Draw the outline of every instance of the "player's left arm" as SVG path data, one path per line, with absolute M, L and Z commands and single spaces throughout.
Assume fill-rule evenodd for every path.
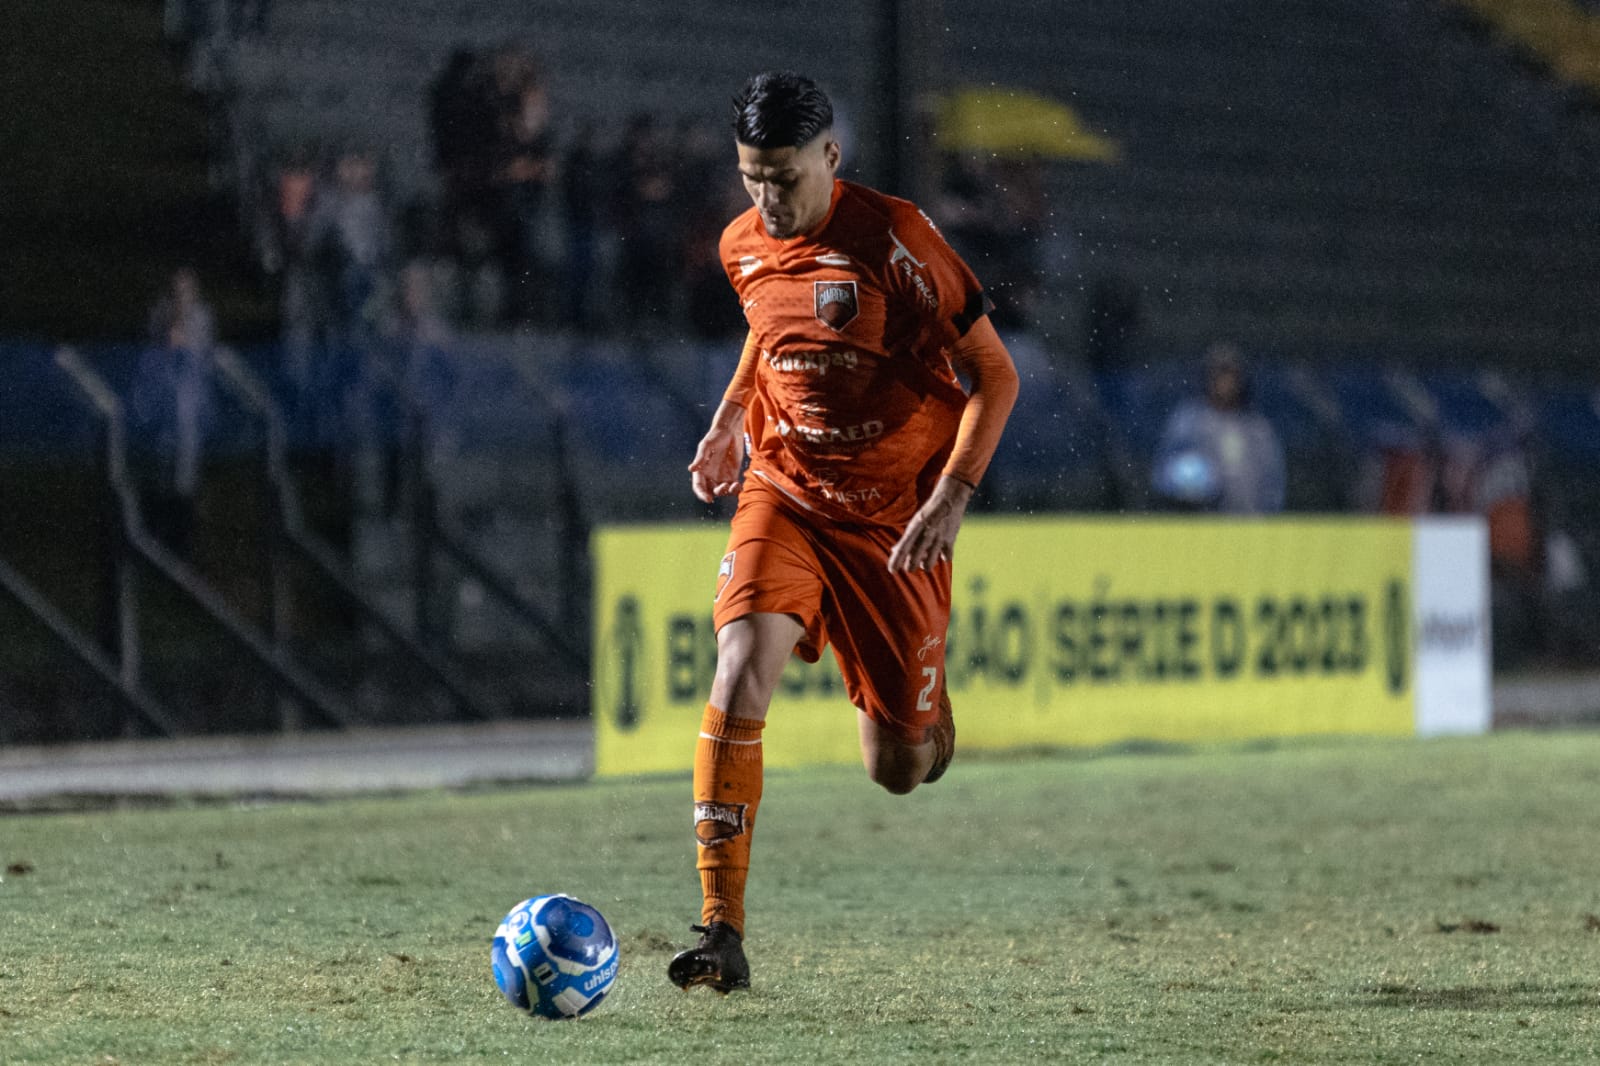
M 980 317 L 952 349 L 952 362 L 971 383 L 971 391 L 959 424 L 955 444 L 941 476 L 928 500 L 920 507 L 889 554 L 888 567 L 891 572 L 926 569 L 950 557 L 969 500 L 994 455 L 1020 386 L 1012 359 L 987 316 Z
M 753 331 L 747 335 L 738 366 L 712 419 L 710 427 L 699 443 L 693 460 L 689 466 L 692 490 L 703 502 L 712 503 L 718 497 L 738 493 L 745 455 L 744 419 L 754 388 L 756 359 L 759 349 Z

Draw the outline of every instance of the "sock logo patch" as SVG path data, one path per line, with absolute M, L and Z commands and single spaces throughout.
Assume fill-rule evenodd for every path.
M 700 846 L 711 847 L 745 833 L 747 804 L 729 804 L 713 802 L 696 802 L 694 806 L 695 833 Z

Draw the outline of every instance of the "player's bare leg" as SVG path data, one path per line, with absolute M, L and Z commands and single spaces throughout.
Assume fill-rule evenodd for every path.
M 742 947 L 744 928 L 744 895 L 753 826 L 762 790 L 761 734 L 770 700 L 788 659 L 805 629 L 789 615 L 764 613 L 746 616 L 724 625 L 718 634 L 718 666 L 696 749 L 694 778 L 696 839 L 703 896 L 702 924 L 690 927 L 701 935 L 697 945 L 676 955 L 669 965 L 668 978 L 684 990 L 702 984 L 722 993 L 749 987 L 749 969 Z
M 919 785 L 936 782 L 948 767 L 954 752 L 955 728 L 947 689 L 941 687 L 938 721 L 929 729 L 922 743 L 910 744 L 858 709 L 858 726 L 863 762 L 869 776 L 874 782 L 893 794 L 907 794 Z
M 935 756 L 923 780 L 923 784 L 931 784 L 939 780 L 949 767 L 954 755 L 956 734 L 952 707 L 946 684 L 941 684 L 939 707 L 939 718 L 931 732 L 931 738 L 935 746 Z
M 789 614 L 755 613 L 736 619 L 723 626 L 717 633 L 718 659 L 710 697 L 712 703 L 734 717 L 764 721 L 773 695 L 789 659 L 804 633 L 804 626 Z

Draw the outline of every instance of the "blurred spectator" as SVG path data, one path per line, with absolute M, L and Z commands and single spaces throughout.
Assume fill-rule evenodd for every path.
M 1008 240 L 1002 208 L 995 196 L 985 162 L 974 157 L 951 155 L 944 158 L 940 191 L 932 206 L 937 222 L 951 243 L 983 281 L 987 290 L 993 291 L 997 284 L 996 273 L 1005 271 L 1000 265 Z M 1012 312 L 1000 310 L 1003 300 L 997 296 L 995 314 L 997 327 L 1005 328 L 1004 318 Z
M 606 171 L 617 180 L 611 200 L 610 222 L 618 237 L 615 302 L 627 324 L 635 330 L 672 321 L 676 281 L 680 272 L 678 256 L 682 243 L 682 200 L 671 160 L 676 146 L 669 145 L 656 116 L 644 112 L 632 116 Z
M 416 261 L 400 271 L 394 305 L 382 319 L 374 342 L 363 350 L 354 404 L 357 438 L 376 468 L 368 485 L 368 499 L 376 501 L 387 514 L 395 512 L 407 491 L 406 458 L 428 463 L 437 444 L 451 438 L 450 409 L 457 372 L 452 363 L 450 331 L 439 313 L 431 275 L 426 265 Z
M 1253 408 L 1248 378 L 1241 354 L 1232 344 L 1218 343 L 1209 348 L 1204 361 L 1205 396 L 1183 402 L 1167 422 L 1154 464 L 1154 488 L 1158 498 L 1180 509 L 1240 514 L 1274 513 L 1282 510 L 1285 496 L 1285 458 L 1280 440 L 1267 418 Z
M 468 322 L 488 328 L 499 324 L 506 315 L 519 322 L 555 319 L 562 298 L 548 264 L 550 195 L 556 179 L 558 149 L 547 93 L 534 53 L 521 43 L 509 42 L 484 55 L 459 47 L 430 85 L 428 111 L 435 163 L 442 189 L 441 215 L 445 250 L 457 261 L 461 292 L 459 303 Z
M 186 79 L 192 88 L 205 92 L 225 91 L 232 83 L 232 52 L 236 43 L 245 38 L 259 35 L 266 31 L 271 16 L 272 0 L 166 0 L 163 16 L 163 34 L 186 68 Z
M 494 115 L 483 84 L 482 63 L 477 53 L 466 47 L 457 47 L 429 87 L 429 127 L 433 145 L 435 167 L 441 178 L 447 200 L 453 203 L 470 197 L 470 187 L 481 180 L 487 168 L 484 161 L 494 140 Z
M 1117 273 L 1106 273 L 1095 278 L 1090 287 L 1085 310 L 1085 359 L 1095 373 L 1115 372 L 1124 369 L 1128 360 L 1130 346 L 1136 339 L 1143 320 L 1142 295 L 1138 284 Z
M 184 348 L 209 356 L 215 342 L 215 326 L 214 313 L 202 294 L 197 273 L 191 267 L 180 267 L 171 277 L 167 291 L 155 302 L 150 315 L 149 334 L 152 341 L 180 339 Z
M 440 209 L 443 250 L 455 261 L 458 284 L 452 305 L 458 307 L 464 320 L 478 326 L 498 325 L 504 287 L 495 258 L 497 244 L 493 229 L 495 206 L 489 179 L 497 138 L 495 95 L 489 60 L 468 48 L 458 48 L 430 87 L 429 117 L 436 166 L 442 191 Z
M 1042 161 L 1028 156 L 1006 159 L 950 154 L 943 159 L 940 191 L 932 206 L 936 220 L 954 246 L 971 265 L 995 300 L 994 322 L 1002 329 L 1018 330 L 1037 323 L 1042 284 L 1048 261 L 1060 258 L 1063 249 L 1051 230 Z
M 312 153 L 303 147 L 292 150 L 277 166 L 266 194 L 268 213 L 265 230 L 260 239 L 262 268 L 271 274 L 277 274 L 285 270 L 304 253 L 306 230 L 317 187 L 316 167 Z
M 594 328 L 596 301 L 592 290 L 599 280 L 601 204 L 600 188 L 601 166 L 591 126 L 586 123 L 579 128 L 568 147 L 560 177 L 564 243 L 563 269 L 561 275 L 564 323 L 578 330 L 588 330 Z
M 201 292 L 196 272 L 186 267 L 174 272 L 168 291 L 159 298 L 151 313 L 149 342 L 141 356 L 128 403 L 134 458 L 143 514 L 148 529 L 171 551 L 183 558 L 191 556 L 206 438 L 214 419 L 215 401 L 212 368 L 214 317 Z
M 1596 634 L 1600 621 L 1600 610 L 1596 607 L 1589 565 L 1577 540 L 1564 526 L 1567 517 L 1564 506 L 1552 506 L 1547 522 L 1549 531 L 1545 538 L 1542 607 L 1545 650 L 1556 664 L 1580 663 L 1593 658 L 1596 647 Z
M 499 258 L 512 300 L 510 314 L 520 322 L 547 318 L 553 294 L 544 261 L 546 195 L 554 177 L 555 137 L 550 122 L 548 98 L 531 54 L 518 46 L 505 46 L 496 53 L 493 61 L 496 125 L 489 179 L 494 203 L 493 229 L 498 239 Z
M 1545 541 L 1539 529 L 1534 502 L 1532 473 L 1524 433 L 1514 426 L 1501 426 L 1483 435 L 1450 439 L 1442 484 L 1447 511 L 1482 515 L 1488 531 L 1494 657 L 1498 667 L 1517 666 L 1544 644 L 1542 607 L 1546 572 Z
M 741 334 L 747 325 L 739 305 L 729 287 L 719 254 L 720 234 L 729 221 L 749 206 L 749 201 L 734 173 L 724 163 L 721 144 L 714 132 L 703 123 L 682 122 L 675 137 L 678 148 L 679 188 L 684 189 L 681 264 L 684 307 L 689 331 L 699 339 L 718 340 Z
M 1437 425 L 1425 424 L 1419 427 L 1390 425 L 1381 428 L 1376 436 L 1377 456 L 1362 473 L 1355 495 L 1363 508 L 1389 515 L 1413 516 L 1439 512 L 1445 509 L 1444 471 L 1446 464 L 1444 443 Z
M 376 158 L 367 150 L 351 148 L 342 152 L 336 161 L 332 185 L 317 191 L 307 226 L 306 245 L 323 298 L 319 303 L 326 309 L 339 341 L 357 345 L 368 335 L 375 321 L 375 308 L 393 244 L 389 210 L 378 190 Z

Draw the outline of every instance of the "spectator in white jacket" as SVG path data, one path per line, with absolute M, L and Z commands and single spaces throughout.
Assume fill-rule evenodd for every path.
M 1236 514 L 1276 513 L 1284 508 L 1286 479 L 1284 450 L 1269 420 L 1252 406 L 1248 376 L 1240 351 L 1229 343 L 1216 343 L 1207 352 L 1204 363 L 1205 395 L 1183 402 L 1168 420 L 1157 452 L 1153 477 L 1156 496 L 1167 506 L 1178 509 Z

